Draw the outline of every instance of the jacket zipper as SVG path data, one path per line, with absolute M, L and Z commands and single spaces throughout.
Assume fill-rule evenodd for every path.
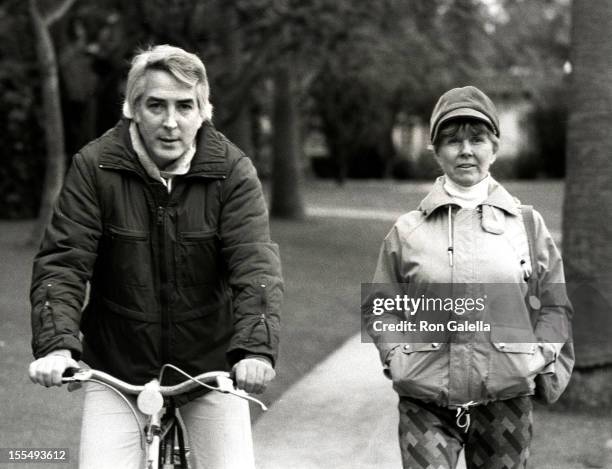
M 193 178 L 198 178 L 218 180 L 223 180 L 227 179 L 227 175 L 224 173 L 217 172 L 206 173 L 199 172 L 197 173 L 188 173 L 182 176 L 182 177 L 186 179 Z
M 161 365 L 169 362 L 170 352 L 170 317 L 168 309 L 169 305 L 168 291 L 169 291 L 167 270 L 165 238 L 165 207 L 158 205 L 156 211 L 156 222 L 158 233 L 158 242 L 159 252 L 158 259 L 159 265 L 160 287 L 161 323 Z
M 47 283 L 45 286 L 45 292 L 44 296 L 42 309 L 39 320 L 39 333 L 37 337 L 37 344 L 39 344 L 39 338 L 42 331 L 46 315 L 47 317 L 49 315 L 55 331 L 55 323 L 52 311 L 49 296 L 50 298 L 50 291 L 52 287 L 52 283 Z
M 452 209 L 452 205 L 448 204 L 448 246 L 447 250 L 449 259 L 449 265 L 452 271 L 454 264 L 454 235 L 453 230 Z
M 48 309 L 50 307 L 49 296 L 50 290 L 52 287 L 52 283 L 48 283 L 45 287 L 45 293 L 43 307 L 44 309 Z
M 271 339 L 271 335 L 269 326 L 266 315 L 267 311 L 267 297 L 266 284 L 260 284 L 261 296 L 261 301 L 262 311 L 259 322 L 265 328 L 266 332 L 267 343 L 270 344 Z

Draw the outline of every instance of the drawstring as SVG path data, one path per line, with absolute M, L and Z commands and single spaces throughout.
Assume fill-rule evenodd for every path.
M 462 429 L 467 433 L 471 422 L 470 408 L 478 403 L 471 401 L 467 403 L 459 406 L 458 405 L 456 416 L 456 423 L 458 427 Z
M 532 274 L 532 270 L 531 266 L 525 259 L 521 259 L 520 261 L 521 269 L 522 267 L 524 281 L 528 282 Z
M 449 203 L 448 208 L 448 248 L 447 250 L 449 258 L 449 266 L 453 268 L 453 256 L 454 250 L 453 241 L 452 218 L 452 207 Z

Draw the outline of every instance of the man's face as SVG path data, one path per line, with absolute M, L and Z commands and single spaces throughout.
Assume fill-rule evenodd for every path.
M 170 73 L 159 70 L 148 70 L 145 75 L 145 89 L 136 106 L 134 118 L 145 146 L 152 160 L 162 169 L 178 158 L 193 145 L 197 132 L 202 123 L 202 118 L 198 107 L 195 86 L 189 86 L 176 80 Z

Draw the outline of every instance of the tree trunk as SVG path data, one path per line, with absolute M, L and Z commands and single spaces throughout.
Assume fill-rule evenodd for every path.
M 29 7 L 36 40 L 36 49 L 42 80 L 43 122 L 47 155 L 44 181 L 38 220 L 35 225 L 29 241 L 32 244 L 38 244 L 51 217 L 53 206 L 62 186 L 66 165 L 66 160 L 63 123 L 61 109 L 57 60 L 51 35 L 48 27 L 63 15 L 75 0 L 68 0 L 61 3 L 53 13 L 43 16 L 40 11 L 37 0 L 29 0 Z
M 478 74 L 478 71 L 481 67 L 479 54 L 481 49 L 478 30 L 479 26 L 474 20 L 480 18 L 479 11 L 480 6 L 475 0 L 455 0 L 450 4 L 450 8 L 447 14 L 447 24 L 449 43 L 453 55 L 456 59 L 454 72 L 457 82 L 457 86 L 462 86 L 467 83 L 471 83 Z
M 574 378 L 563 400 L 572 406 L 612 404 L 612 261 L 612 159 L 609 154 L 612 147 L 612 39 L 612 3 L 605 0 L 573 0 L 572 58 L 573 72 L 570 94 L 566 188 L 563 216 L 563 251 L 569 292 L 575 311 L 573 326 L 577 361 Z
M 255 149 L 253 144 L 252 117 L 250 110 L 246 104 L 238 112 L 235 118 L 229 122 L 224 130 L 230 140 L 234 143 L 248 156 L 253 160 L 255 157 Z M 254 161 L 255 165 L 258 162 Z
M 282 65 L 275 73 L 274 80 L 273 138 L 273 163 L 271 209 L 271 215 L 275 217 L 297 219 L 305 217 L 301 191 L 300 146 L 298 142 L 299 137 L 298 128 L 298 119 L 295 101 L 295 95 L 290 68 Z
M 237 13 L 234 7 L 224 2 L 217 2 L 220 16 L 223 20 L 221 27 L 222 46 L 225 56 L 229 78 L 229 87 L 234 87 L 240 80 L 240 73 L 243 66 L 242 39 Z M 226 114 L 234 113 L 230 120 L 221 119 L 225 124 L 223 130 L 232 141 L 249 157 L 253 158 L 254 152 L 251 116 L 249 104 L 249 100 L 242 100 L 237 103 L 222 97 L 220 102 L 228 107 L 219 111 Z M 232 89 L 227 89 L 222 92 L 230 99 Z M 237 105 L 238 109 L 234 109 Z

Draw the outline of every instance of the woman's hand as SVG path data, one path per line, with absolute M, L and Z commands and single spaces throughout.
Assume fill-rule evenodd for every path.
M 529 366 L 528 375 L 536 375 L 540 373 L 547 366 L 547 362 L 542 349 L 540 346 L 537 346 L 534 354 L 529 362 Z
M 62 375 L 67 369 L 74 368 L 79 368 L 78 363 L 73 359 L 69 350 L 61 349 L 49 353 L 49 354 L 32 362 L 29 367 L 29 376 L 32 382 L 42 385 L 46 387 L 62 385 Z

